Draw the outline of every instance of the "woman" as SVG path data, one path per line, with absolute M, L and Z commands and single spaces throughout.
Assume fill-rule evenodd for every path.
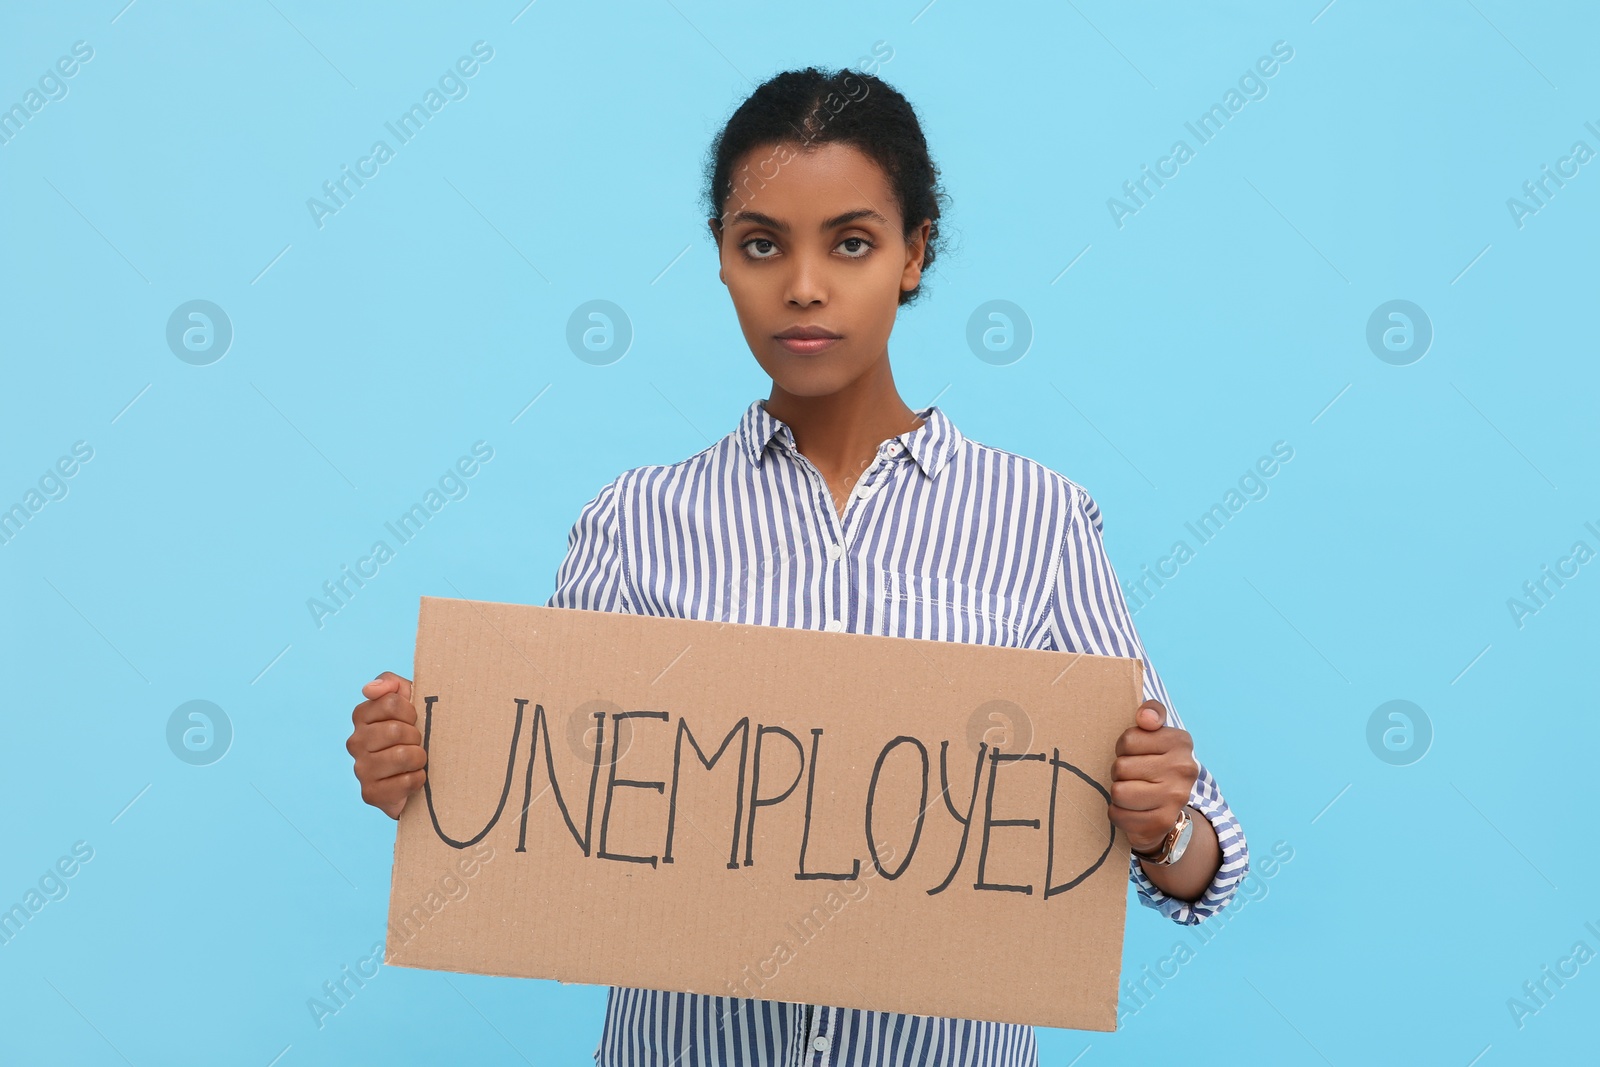
M 915 299 L 940 246 L 938 177 L 913 109 L 899 93 L 872 75 L 809 69 L 782 73 L 761 86 L 737 109 L 708 154 L 707 200 L 721 271 L 750 350 L 773 382 L 769 398 L 751 404 L 732 433 L 684 462 L 626 470 L 583 507 L 547 605 L 1124 656 L 1145 660 L 1144 698 L 1118 744 L 1108 814 L 1136 852 L 1129 865 L 1141 902 L 1184 924 L 1198 923 L 1224 906 L 1249 868 L 1245 836 L 1210 773 L 1192 757 L 1192 744 L 1145 655 L 1102 545 L 1099 508 L 1081 487 L 1034 461 L 967 439 L 937 406 L 910 409 L 894 386 L 887 346 L 899 307 Z M 612 988 L 596 1059 L 599 1064 L 951 1064 L 1021 1067 L 1038 1063 L 1031 1027 L 729 997 Z M 407 680 L 387 672 L 366 686 L 349 743 L 364 799 L 395 818 L 424 780 L 426 762 Z

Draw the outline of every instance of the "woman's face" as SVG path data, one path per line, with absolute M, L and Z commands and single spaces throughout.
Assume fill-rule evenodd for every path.
M 922 253 L 931 224 L 926 220 L 909 242 L 902 236 L 902 217 L 884 172 L 854 146 L 829 143 L 805 149 L 788 143 L 752 149 L 732 170 L 735 191 L 723 206 L 722 230 L 711 220 L 718 241 L 721 279 L 727 286 L 748 345 L 763 369 L 786 392 L 800 396 L 822 396 L 840 391 L 885 357 L 901 294 L 920 282 Z M 784 332 L 809 327 L 834 335 L 834 339 L 784 340 Z

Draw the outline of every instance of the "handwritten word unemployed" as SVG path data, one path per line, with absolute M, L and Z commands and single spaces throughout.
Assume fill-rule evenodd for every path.
M 542 772 L 576 846 L 584 857 L 640 864 L 672 863 L 685 740 L 704 769 L 712 772 L 738 738 L 737 780 L 731 795 L 733 814 L 727 868 L 754 866 L 753 844 L 758 813 L 787 801 L 805 779 L 803 823 L 795 878 L 852 881 L 861 877 L 862 861 L 854 858 L 848 871 L 808 871 L 807 858 L 814 827 L 812 817 L 824 728 L 811 728 L 809 748 L 788 728 L 740 718 L 709 757 L 682 716 L 670 731 L 671 782 L 621 779 L 616 774 L 623 720 L 671 722 L 666 711 L 612 712 L 612 756 L 605 760 L 606 713 L 596 713 L 594 762 L 590 766 L 587 806 L 581 831 L 561 790 L 550 739 L 549 716 L 542 704 L 534 703 L 516 851 L 524 854 L 535 773 L 540 768 L 539 743 L 543 742 Z M 950 801 L 947 739 L 939 742 L 940 787 L 945 809 L 961 827 L 959 845 L 947 874 L 926 892 L 934 896 L 952 885 L 975 832 L 979 836 L 975 890 L 1034 894 L 1035 885 L 992 882 L 985 876 L 993 830 L 1003 827 L 1041 829 L 1041 818 L 996 818 L 995 789 L 1003 766 L 1016 765 L 1005 774 L 1008 780 L 1020 775 L 1031 761 L 1050 769 L 1042 900 L 1079 886 L 1107 860 L 1116 828 L 1106 818 L 1107 844 L 1098 857 L 1066 881 L 1056 882 L 1055 830 L 1061 771 L 1068 771 L 1110 803 L 1108 788 L 1063 758 L 1059 752 L 1003 752 L 979 742 L 965 815 Z M 863 811 L 864 842 L 874 870 L 889 881 L 902 877 L 915 859 L 929 809 L 930 761 L 928 746 L 919 738 L 902 734 L 884 742 L 875 759 Z M 640 855 L 615 852 L 608 847 L 608 830 L 618 788 L 652 790 L 665 799 L 660 817 L 665 842 L 661 854 Z M 920 783 L 917 813 L 906 852 L 893 869 L 884 866 L 885 851 L 875 838 L 875 815 L 889 789 L 903 789 L 911 780 Z M 433 775 L 423 784 L 428 809 L 437 838 L 459 850 L 476 844 L 492 830 L 503 815 L 517 770 L 517 752 L 530 699 L 514 697 L 515 713 L 499 804 L 484 826 L 468 839 L 455 839 L 440 826 Z M 772 764 L 779 749 L 791 749 L 800 762 L 782 790 L 762 793 L 772 787 Z M 424 696 L 423 748 L 429 750 L 438 695 Z M 899 749 L 901 769 L 885 777 L 885 765 Z M 610 766 L 603 791 L 599 788 L 601 766 Z M 632 731 L 635 746 L 647 732 L 636 726 Z M 663 739 L 644 736 L 643 741 L 665 747 Z M 903 765 L 910 754 L 918 759 L 909 771 Z M 598 830 L 594 824 L 597 803 L 601 807 Z M 743 859 L 738 858 L 743 834 Z

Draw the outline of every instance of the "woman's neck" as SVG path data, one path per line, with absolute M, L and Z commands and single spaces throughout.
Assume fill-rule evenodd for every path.
M 862 376 L 838 392 L 821 396 L 801 396 L 787 392 L 776 381 L 764 406 L 768 412 L 790 427 L 798 450 L 822 473 L 835 500 L 836 509 L 842 511 L 839 502 L 846 499 L 861 474 L 870 465 L 881 442 L 919 427 L 923 423 L 899 395 L 885 358 L 878 370 Z

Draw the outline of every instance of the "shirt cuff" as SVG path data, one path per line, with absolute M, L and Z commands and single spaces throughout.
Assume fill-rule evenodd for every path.
M 1221 910 L 1232 898 L 1249 870 L 1248 846 L 1241 826 L 1203 763 L 1188 803 L 1206 817 L 1216 832 L 1221 853 L 1221 863 L 1214 878 L 1197 901 L 1186 901 L 1168 894 L 1155 885 L 1145 873 L 1137 856 L 1130 854 L 1130 880 L 1135 884 L 1140 902 L 1182 925 L 1195 925 Z

